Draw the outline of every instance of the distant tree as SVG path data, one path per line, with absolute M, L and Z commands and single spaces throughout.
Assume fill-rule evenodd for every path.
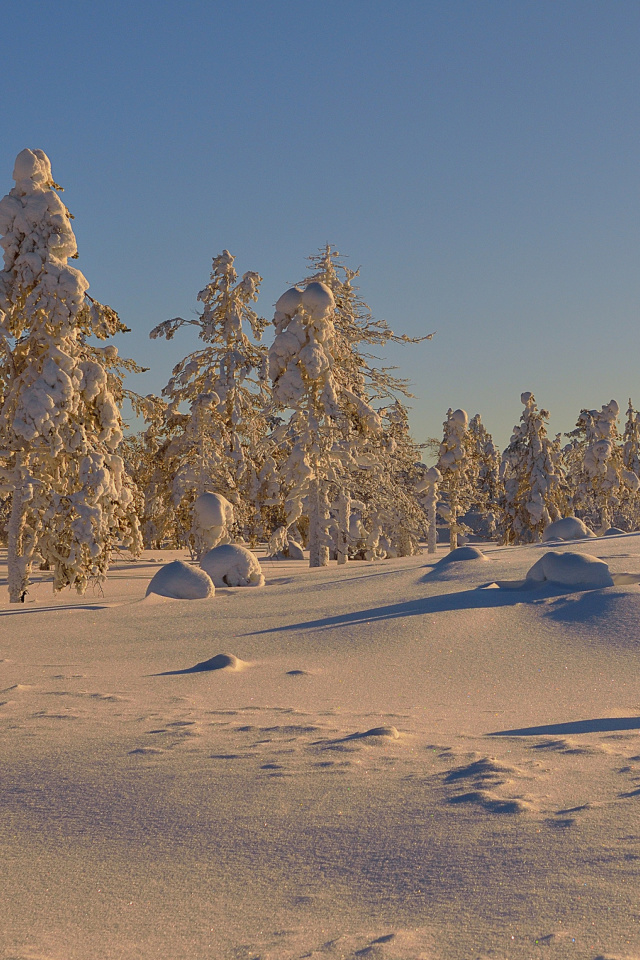
M 559 438 L 552 440 L 547 436 L 546 425 L 549 415 L 547 410 L 538 410 L 534 395 L 528 391 L 520 396 L 525 408 L 520 419 L 520 425 L 516 425 L 508 447 L 504 452 L 501 468 L 505 489 L 502 505 L 502 524 L 504 543 L 534 542 L 540 540 L 545 527 L 551 522 L 562 517 L 567 501 L 563 464 Z
M 575 511 L 595 529 L 604 532 L 614 521 L 628 525 L 634 523 L 636 494 L 640 485 L 637 473 L 626 466 L 627 459 L 632 466 L 634 462 L 634 436 L 636 429 L 632 407 L 628 413 L 624 445 L 619 437 L 617 421 L 620 410 L 617 402 L 613 399 L 599 410 L 581 410 L 575 429 L 568 434 L 572 442 L 568 450 L 571 460 Z
M 456 549 L 458 545 L 458 537 L 461 530 L 460 518 L 469 507 L 473 497 L 472 474 L 472 464 L 470 456 L 470 441 L 468 429 L 469 420 L 466 411 L 459 409 L 454 411 L 450 407 L 443 425 L 443 439 L 440 446 L 437 468 L 441 474 L 440 493 L 444 499 L 439 509 L 441 515 L 448 522 L 451 550 Z

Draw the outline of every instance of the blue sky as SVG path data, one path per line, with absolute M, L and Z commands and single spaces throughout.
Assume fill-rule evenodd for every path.
M 278 295 L 305 274 L 307 257 L 329 241 L 361 269 L 360 291 L 376 316 L 413 337 L 436 330 L 436 339 L 417 347 L 393 348 L 387 356 L 413 384 L 411 422 L 416 440 L 439 435 L 448 406 L 479 413 L 501 447 L 521 413 L 520 393 L 529 389 L 550 412 L 552 430 L 571 430 L 581 407 L 598 407 L 615 397 L 624 411 L 630 394 L 640 407 L 638 360 L 640 349 L 640 3 L 560 0 L 323 1 L 262 0 L 107 3 L 28 1 L 3 4 L 3 115 L 0 127 L 0 195 L 11 189 L 14 157 L 24 146 L 44 148 L 73 215 L 83 269 L 95 297 L 114 306 L 133 331 L 119 342 L 120 351 L 152 368 L 129 384 L 143 393 L 161 391 L 173 364 L 195 346 L 188 338 L 150 342 L 148 333 L 159 321 L 196 311 L 196 294 L 208 281 L 212 257 L 227 247 L 236 257 L 237 271 L 256 270 L 264 277 L 258 310 L 269 318 Z

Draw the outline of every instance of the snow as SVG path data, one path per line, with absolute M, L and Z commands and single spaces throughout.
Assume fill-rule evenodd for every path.
M 572 542 L 573 556 L 591 556 L 608 568 L 614 586 L 533 582 L 528 590 L 481 589 L 490 577 L 521 582 L 549 547 L 479 545 L 486 559 L 449 563 L 449 579 L 425 573 L 426 555 L 312 568 L 295 561 L 268 562 L 268 583 L 260 590 L 221 590 L 212 603 L 143 596 L 153 574 L 188 556 L 180 551 L 146 551 L 138 562 L 123 555 L 99 590 L 52 595 L 50 575 L 40 571 L 23 604 L 9 604 L 5 585 L 0 594 L 0 735 L 2 746 L 2 954 L 7 957 L 63 957 L 67 960 L 206 960 L 376 957 L 380 960 L 462 960 L 479 956 L 513 960 L 640 956 L 638 840 L 640 534 Z M 6 583 L 6 566 L 0 554 L 0 580 Z M 636 583 L 617 579 L 636 572 Z
M 275 313 L 284 317 L 293 317 L 301 305 L 302 295 L 303 291 L 297 287 L 292 287 L 280 296 L 275 306 Z
M 198 526 L 204 530 L 214 527 L 223 527 L 230 526 L 233 522 L 233 506 L 226 498 L 219 494 L 206 492 L 196 498 L 194 505 L 194 513 Z
M 302 294 L 301 300 L 301 304 L 303 308 L 313 320 L 321 320 L 335 309 L 335 302 L 333 294 L 330 288 L 324 283 L 320 281 L 313 281 L 306 286 Z
M 587 554 L 568 552 L 549 551 L 537 560 L 527 573 L 527 580 L 539 582 L 547 581 L 566 586 L 587 588 L 612 586 L 614 581 L 609 571 L 608 564 L 603 560 Z
M 250 550 L 239 544 L 221 544 L 208 551 L 201 559 L 200 563 L 202 568 L 209 576 L 216 587 L 232 587 L 263 586 L 265 581 L 259 561 Z
M 208 573 L 180 560 L 174 560 L 161 568 L 153 577 L 148 586 L 146 595 L 154 594 L 164 597 L 181 600 L 205 599 L 213 596 L 215 592 L 215 587 Z
M 443 567 L 453 563 L 475 560 L 486 560 L 487 558 L 480 548 L 470 545 L 466 545 L 454 549 L 438 561 L 438 566 Z
M 569 541 L 595 537 L 596 535 L 581 519 L 574 517 L 566 517 L 555 521 L 548 525 L 543 532 L 542 539 L 545 542 L 555 540 Z

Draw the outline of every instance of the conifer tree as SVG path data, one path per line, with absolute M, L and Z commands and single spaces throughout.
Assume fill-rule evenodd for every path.
M 206 346 L 189 354 L 174 367 L 171 378 L 162 393 L 168 402 L 160 454 L 164 459 L 169 492 L 184 533 L 192 539 L 190 526 L 191 506 L 197 496 L 206 491 L 216 492 L 228 498 L 234 505 L 237 520 L 243 525 L 252 515 L 251 499 L 262 463 L 257 453 L 267 428 L 263 413 L 267 395 L 266 370 L 266 348 L 250 340 L 242 326 L 248 324 L 254 340 L 260 340 L 267 321 L 257 316 L 251 305 L 257 298 L 261 277 L 255 272 L 246 272 L 239 281 L 232 255 L 225 249 L 213 262 L 210 282 L 197 296 L 204 306 L 201 314 L 191 319 L 175 318 L 160 324 L 151 331 L 151 338 L 164 337 L 170 341 L 183 326 L 195 326 Z
M 91 338 L 102 340 L 127 329 L 114 311 L 89 297 L 87 279 L 67 261 L 78 254 L 69 211 L 59 197 L 49 161 L 43 151 L 25 149 L 18 155 L 14 171 L 15 187 L 0 202 L 0 231 L 4 253 L 4 268 L 0 273 L 0 340 L 3 392 L 0 414 L 0 445 L 3 480 L 12 497 L 8 534 L 9 592 L 12 603 L 25 598 L 35 554 L 41 555 L 52 571 L 55 591 L 72 584 L 82 593 L 90 580 L 105 578 L 113 548 L 118 542 L 135 551 L 141 546 L 131 490 L 118 449 L 122 438 L 122 422 L 118 404 L 123 395 L 122 378 L 125 369 L 141 370 L 131 361 L 119 360 L 115 346 L 93 346 Z
M 516 425 L 508 447 L 504 452 L 501 470 L 504 480 L 505 493 L 502 503 L 502 518 L 503 538 L 505 543 L 534 542 L 540 540 L 545 527 L 551 522 L 561 518 L 566 504 L 566 489 L 564 483 L 564 472 L 559 440 L 550 440 L 546 430 L 549 414 L 547 410 L 538 410 L 533 393 L 525 392 L 520 396 L 525 408 L 520 419 L 520 425 Z
M 454 411 L 450 407 L 443 425 L 443 439 L 440 446 L 437 468 L 441 475 L 440 492 L 446 500 L 440 507 L 440 513 L 449 525 L 450 549 L 456 549 L 458 545 L 458 537 L 461 530 L 460 518 L 469 507 L 473 494 L 473 488 L 471 482 L 471 460 L 469 454 L 468 414 L 460 409 Z
M 311 259 L 311 274 L 285 295 L 294 304 L 315 283 L 330 289 L 334 302 L 330 335 L 322 342 L 331 355 L 330 389 L 324 396 L 331 402 L 326 406 L 322 427 L 322 462 L 325 479 L 324 496 L 326 503 L 321 505 L 323 539 L 327 550 L 333 549 L 342 562 L 350 548 L 350 502 L 355 498 L 362 506 L 361 520 L 369 529 L 365 554 L 371 559 L 387 551 L 399 554 L 415 551 L 424 526 L 424 514 L 417 506 L 413 485 L 418 475 L 414 465 L 419 458 L 408 432 L 408 417 L 397 394 L 409 395 L 406 382 L 394 376 L 389 368 L 373 366 L 370 349 L 391 342 L 420 342 L 393 333 L 384 321 L 374 319 L 353 283 L 359 272 L 346 268 L 336 250 L 328 246 Z M 293 439 L 301 434 L 302 419 L 297 411 L 286 426 L 277 435 L 288 433 L 293 465 L 303 482 L 291 484 L 287 482 L 288 466 L 284 464 L 284 484 L 295 494 L 296 512 L 289 495 L 288 523 L 295 512 L 302 514 L 302 503 L 311 482 L 312 468 L 307 476 L 302 470 L 301 445 Z M 277 333 L 274 354 L 282 347 L 298 349 L 289 338 L 279 341 Z M 278 387 L 277 398 L 281 405 L 287 403 Z M 287 334 L 299 329 L 294 321 Z M 287 308 L 284 298 L 279 304 L 283 311 Z

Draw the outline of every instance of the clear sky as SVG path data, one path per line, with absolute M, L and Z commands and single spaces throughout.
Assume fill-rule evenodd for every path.
M 413 383 L 412 426 L 416 440 L 438 435 L 449 405 L 479 413 L 502 448 L 521 413 L 520 392 L 531 389 L 557 432 L 573 428 L 579 410 L 617 399 L 624 412 L 630 394 L 640 407 L 640 4 L 634 0 L 396 0 L 233 0 L 113 0 L 101 4 L 63 0 L 6 0 L 0 18 L 3 41 L 0 195 L 11 189 L 14 157 L 25 146 L 46 150 L 73 215 L 82 268 L 96 298 L 115 307 L 133 332 L 119 341 L 120 351 L 152 368 L 129 385 L 143 393 L 161 391 L 173 364 L 195 346 L 193 340 L 149 341 L 148 332 L 161 320 L 195 313 L 197 292 L 208 282 L 212 257 L 228 247 L 239 271 L 256 270 L 264 277 L 258 311 L 271 318 L 277 296 L 306 273 L 306 257 L 329 241 L 361 269 L 360 290 L 375 315 L 410 336 L 438 331 L 433 342 L 392 350 L 388 356 Z

